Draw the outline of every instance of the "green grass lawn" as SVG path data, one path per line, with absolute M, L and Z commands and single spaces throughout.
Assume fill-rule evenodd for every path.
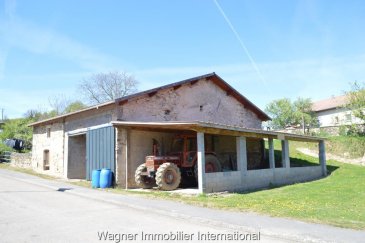
M 196 196 L 183 195 L 172 193 L 164 192 L 142 193 L 150 197 L 165 198 L 191 204 L 228 210 L 243 211 L 251 211 L 276 216 L 293 218 L 311 222 L 330 224 L 336 226 L 357 229 L 365 229 L 365 167 L 356 165 L 346 164 L 331 160 L 326 162 L 329 173 L 328 177 L 315 181 L 244 193 L 216 194 L 211 194 Z M 296 151 L 295 148 L 301 144 L 292 143 L 290 147 L 290 154 L 291 160 L 297 164 L 312 165 L 319 165 L 318 159 L 308 156 Z M 274 148 L 279 148 L 280 144 L 276 143 Z M 122 192 L 125 190 L 118 189 L 113 189 Z
M 190 204 L 236 211 L 251 211 L 274 216 L 293 218 L 311 222 L 323 223 L 343 227 L 357 229 L 365 229 L 365 167 L 341 163 L 331 160 L 327 162 L 328 164 L 328 169 L 330 173 L 328 177 L 315 181 L 251 192 L 239 193 L 212 194 L 195 196 L 183 195 L 167 192 L 132 192 L 119 189 L 110 189 L 111 192 L 120 193 L 131 193 L 152 198 L 159 198 L 178 201 Z M 303 155 L 293 149 L 296 145 L 292 144 L 290 151 L 290 156 L 293 161 L 306 161 L 306 163 L 318 164 L 318 159 Z M 81 182 L 76 184 L 90 187 L 90 183 Z M 5 166 L 0 164 L 0 168 L 9 168 L 9 166 Z M 21 172 L 27 172 L 27 170 L 22 169 Z
M 165 192 L 139 193 L 151 197 L 168 199 L 200 206 L 218 208 L 228 210 L 257 212 L 274 216 L 293 218 L 311 222 L 330 224 L 336 226 L 357 229 L 365 229 L 365 168 L 359 166 L 342 164 L 334 161 L 328 161 L 332 168 L 339 167 L 326 178 L 311 182 L 303 183 L 257 191 L 244 193 L 216 194 L 211 194 L 196 196 L 183 195 Z M 117 189 L 111 191 L 125 193 L 125 190 Z

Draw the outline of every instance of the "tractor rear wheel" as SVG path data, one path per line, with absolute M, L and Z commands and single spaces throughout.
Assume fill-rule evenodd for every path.
M 159 189 L 167 191 L 176 189 L 179 185 L 181 181 L 181 174 L 180 170 L 175 163 L 164 163 L 157 169 L 156 176 L 156 183 Z
M 218 160 L 216 156 L 210 154 L 205 156 L 205 171 L 206 173 L 221 172 L 222 168 L 221 167 L 220 161 Z M 196 181 L 198 181 L 198 168 L 197 161 L 194 167 L 194 172 Z
M 206 173 L 221 172 L 222 170 L 220 162 L 217 158 L 216 156 L 209 154 L 205 156 L 205 171 Z
M 155 180 L 153 177 L 145 176 L 147 175 L 142 175 L 143 172 L 147 172 L 147 168 L 145 164 L 142 164 L 136 169 L 135 174 L 135 181 L 139 187 L 146 189 L 148 189 L 152 188 L 155 184 Z

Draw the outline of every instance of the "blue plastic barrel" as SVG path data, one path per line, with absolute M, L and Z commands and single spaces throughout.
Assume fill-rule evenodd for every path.
M 92 188 L 99 188 L 100 186 L 100 178 L 101 170 L 99 169 L 97 170 L 93 170 L 92 173 Z
M 111 187 L 112 183 L 112 173 L 110 169 L 107 169 L 105 168 L 101 170 L 100 177 L 100 187 L 102 188 L 106 188 Z

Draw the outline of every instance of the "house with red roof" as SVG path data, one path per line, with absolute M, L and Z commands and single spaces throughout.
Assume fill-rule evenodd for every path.
M 317 115 L 320 128 L 324 128 L 339 127 L 345 125 L 362 124 L 365 122 L 360 119 L 354 116 L 350 109 L 346 108 L 346 104 L 348 104 L 348 96 L 343 95 L 341 96 L 337 96 L 315 102 L 313 104 L 312 109 Z

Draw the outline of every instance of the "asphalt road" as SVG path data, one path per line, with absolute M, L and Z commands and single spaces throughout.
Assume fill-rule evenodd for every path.
M 214 238 L 213 234 L 235 234 L 236 230 L 231 230 L 219 227 L 215 227 L 192 221 L 178 219 L 146 210 L 140 210 L 123 205 L 118 205 L 73 194 L 67 193 L 67 186 L 57 190 L 33 184 L 25 179 L 17 178 L 14 172 L 13 178 L 7 175 L 0 176 L 0 208 L 1 212 L 0 223 L 0 242 L 118 242 L 119 238 L 121 242 L 151 242 L 152 237 L 159 237 L 152 234 L 167 234 L 164 239 L 178 239 L 184 238 L 188 242 L 198 242 L 198 234 L 206 234 L 211 233 L 210 237 Z M 262 240 L 281 242 L 274 238 L 259 236 Z M 107 240 L 103 240 L 106 232 L 108 232 Z M 98 240 L 103 233 L 102 240 Z M 155 242 L 164 242 L 156 240 Z
M 306 231 L 301 235 L 292 230 L 280 232 L 274 232 L 275 228 L 270 231 L 265 225 L 282 223 L 281 227 L 288 227 L 290 223 L 295 225 L 296 221 L 269 221 L 276 218 L 269 217 L 264 220 L 256 215 L 242 215 L 238 213 L 226 212 L 184 205 L 180 203 L 148 199 L 134 196 L 122 195 L 78 187 L 59 181 L 51 181 L 7 170 L 0 170 L 0 242 L 157 242 L 223 242 L 217 238 L 232 237 L 243 237 L 256 237 L 260 232 L 260 241 L 251 242 L 325 242 L 327 238 L 306 237 Z M 338 229 L 338 235 L 352 235 L 351 243 L 365 239 L 365 232 Z M 225 242 L 249 242 L 242 240 L 229 240 Z M 199 240 L 203 237 L 210 238 L 210 240 Z M 335 230 L 338 228 L 324 228 L 328 230 Z M 342 238 L 338 238 L 338 242 L 344 242 Z M 332 232 L 324 231 L 324 235 Z M 275 225 L 278 230 L 281 225 Z M 334 242 L 330 238 L 327 242 Z M 168 241 L 159 240 L 163 238 Z

